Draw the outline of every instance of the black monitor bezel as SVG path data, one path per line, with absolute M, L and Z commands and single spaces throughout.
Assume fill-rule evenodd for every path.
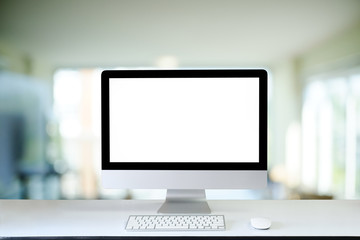
M 267 170 L 267 92 L 268 87 L 267 74 L 266 70 L 260 69 L 218 69 L 204 70 L 199 70 L 106 70 L 102 72 L 101 77 L 101 144 L 102 170 L 237 170 Z M 164 162 L 159 163 L 153 162 L 124 163 L 118 162 L 110 162 L 110 128 L 109 119 L 110 115 L 109 108 L 109 82 L 110 78 L 198 78 L 202 78 L 235 77 L 252 77 L 259 78 L 259 115 L 260 119 L 259 124 L 259 163 L 253 163 L 215 162 L 202 163 Z

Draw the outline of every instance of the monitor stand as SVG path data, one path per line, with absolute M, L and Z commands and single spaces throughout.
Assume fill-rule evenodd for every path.
M 169 214 L 173 213 L 178 214 L 176 213 L 197 214 L 210 214 L 211 211 L 206 200 L 206 195 L 204 189 L 168 189 L 167 191 L 166 200 L 158 211 L 158 213 L 165 213 Z

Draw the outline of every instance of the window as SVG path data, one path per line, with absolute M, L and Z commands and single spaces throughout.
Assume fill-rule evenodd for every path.
M 62 175 L 62 194 L 65 199 L 87 198 L 97 198 L 99 195 L 97 187 L 100 164 L 100 79 L 101 70 L 83 70 L 61 69 L 56 72 L 54 76 L 54 111 L 59 124 L 59 130 L 62 142 L 62 147 L 64 159 L 68 170 Z
M 304 188 L 322 195 L 331 195 L 335 198 L 342 198 L 351 199 L 360 197 L 360 70 L 358 72 L 334 76 L 318 77 L 314 77 L 305 88 L 302 115 L 303 140 L 302 179 L 302 184 Z

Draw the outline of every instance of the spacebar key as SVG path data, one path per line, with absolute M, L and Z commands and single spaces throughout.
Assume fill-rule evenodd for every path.
M 154 230 L 187 230 L 189 229 L 187 225 L 183 226 L 179 225 L 175 225 L 174 227 L 174 225 L 166 226 L 159 226 L 157 225 Z

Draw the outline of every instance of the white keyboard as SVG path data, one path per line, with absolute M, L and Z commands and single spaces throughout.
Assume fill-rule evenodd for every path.
M 130 215 L 125 229 L 129 231 L 214 231 L 225 230 L 225 219 L 223 215 Z

